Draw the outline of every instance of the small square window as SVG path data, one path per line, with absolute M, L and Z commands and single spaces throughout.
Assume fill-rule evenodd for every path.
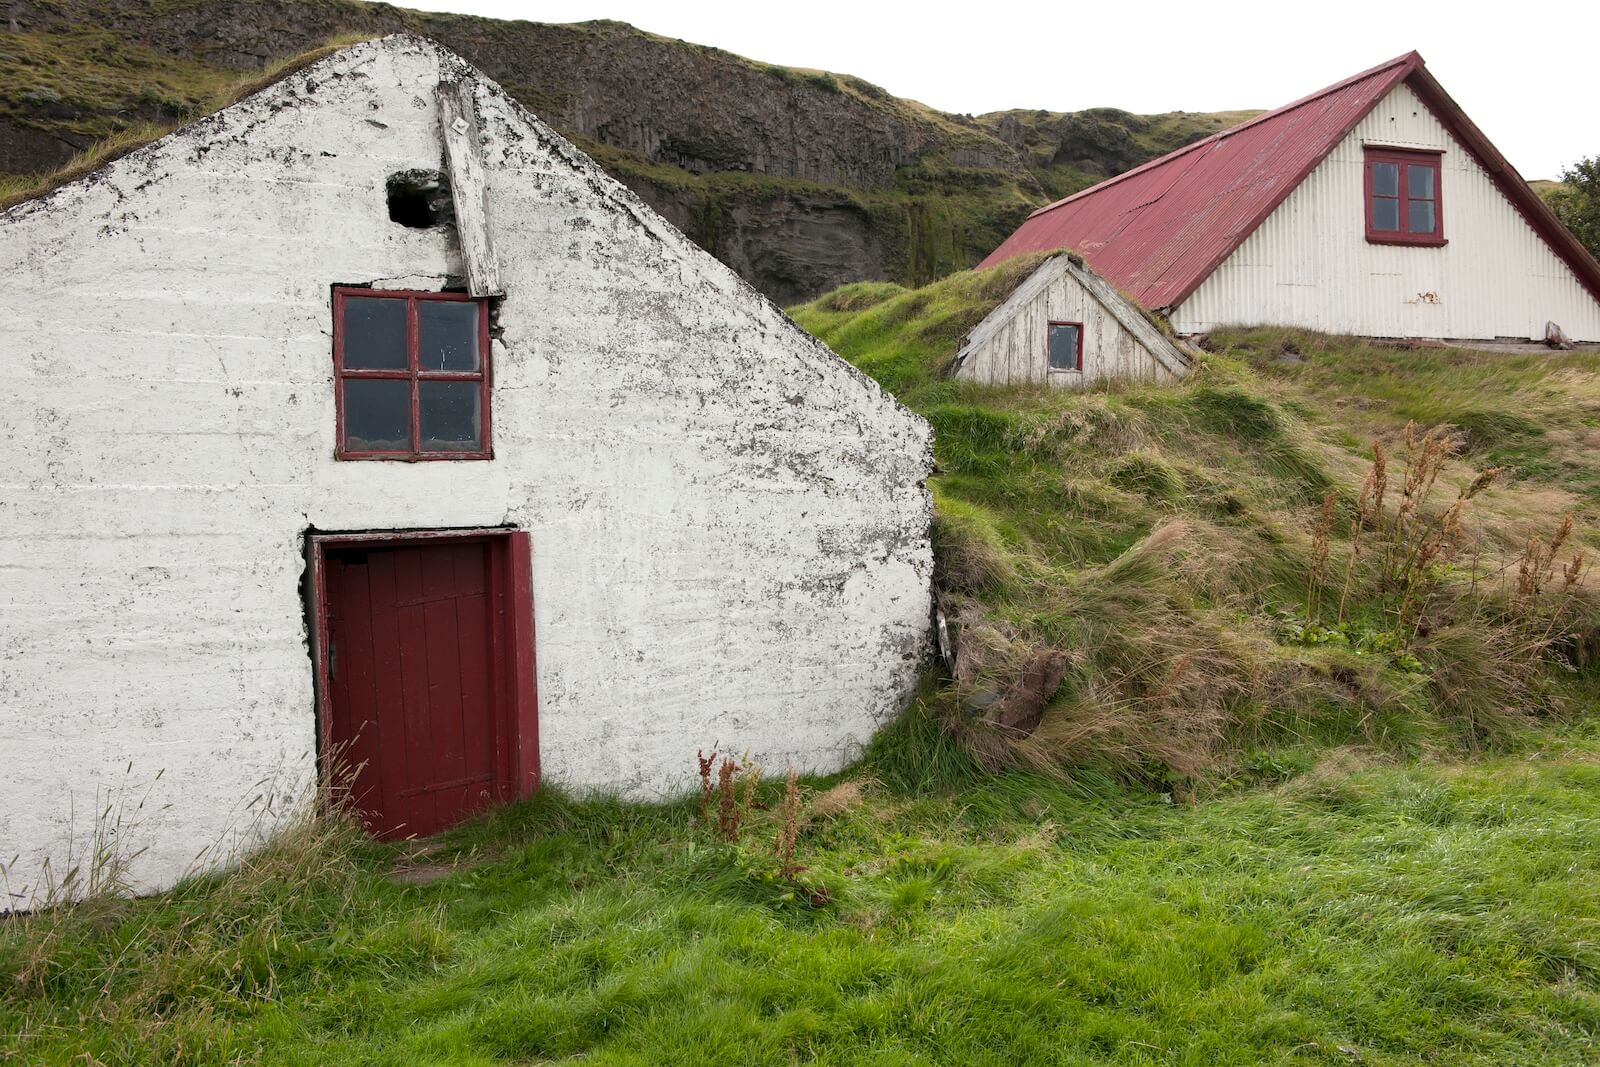
M 1082 323 L 1050 322 L 1048 329 L 1048 365 L 1050 371 L 1071 372 L 1082 372 Z
M 338 418 L 336 455 L 341 459 L 487 459 L 492 457 L 489 435 L 488 311 L 486 302 L 459 294 L 382 292 L 342 287 L 334 291 L 334 356 Z
M 1443 245 L 1440 198 L 1441 153 L 1395 149 L 1367 148 L 1365 154 L 1366 235 L 1369 243 Z

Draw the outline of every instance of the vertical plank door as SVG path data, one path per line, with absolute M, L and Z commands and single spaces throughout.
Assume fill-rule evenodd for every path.
M 491 594 L 489 546 L 483 542 L 445 542 L 399 547 L 337 549 L 328 552 L 326 583 L 334 767 L 342 769 L 350 800 L 376 837 L 430 836 L 506 793 L 500 769 L 509 763 L 507 731 L 497 714 L 496 649 L 508 647 L 504 640 L 497 642 L 492 628 L 504 625 L 505 612 L 496 611 Z

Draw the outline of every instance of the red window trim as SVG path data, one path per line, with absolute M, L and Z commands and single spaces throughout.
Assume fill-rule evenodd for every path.
M 412 462 L 443 460 L 489 460 L 493 458 L 491 427 L 491 374 L 487 300 L 463 293 L 374 289 L 351 286 L 333 287 L 333 357 L 336 406 L 336 458 L 340 460 L 383 460 Z M 344 380 L 349 379 L 387 379 L 411 382 L 410 426 L 413 448 L 403 451 L 355 450 L 345 448 Z M 407 368 L 403 370 L 346 370 L 343 365 L 343 329 L 345 301 L 352 298 L 390 298 L 407 300 Z M 423 451 L 420 446 L 420 419 L 417 381 L 479 381 L 482 448 L 476 451 Z M 479 337 L 480 369 L 475 372 L 421 370 L 418 364 L 419 326 L 417 304 L 423 301 L 475 302 L 479 311 Z
M 500 527 L 410 531 L 380 531 L 333 533 L 307 532 L 306 549 L 312 601 L 314 691 L 316 709 L 319 770 L 325 774 L 330 770 L 326 762 L 333 746 L 332 684 L 327 657 L 329 634 L 326 550 L 330 547 L 392 547 L 434 542 L 485 543 L 491 548 L 491 594 L 500 610 L 509 612 L 511 649 L 505 651 L 507 667 L 496 696 L 506 710 L 503 719 L 514 735 L 497 765 L 497 799 L 507 801 L 528 796 L 539 790 L 540 776 L 537 671 L 531 572 L 532 544 L 528 531 Z
M 1364 146 L 1363 179 L 1365 234 L 1368 243 L 1378 244 L 1439 247 L 1449 244 L 1444 235 L 1442 203 L 1442 150 L 1392 148 L 1376 146 Z M 1414 234 L 1403 228 L 1397 231 L 1378 230 L 1373 227 L 1373 163 L 1392 163 L 1401 165 L 1397 200 L 1400 225 L 1405 228 L 1409 221 L 1409 186 L 1405 166 L 1427 165 L 1434 171 L 1434 233 Z
M 1083 367 L 1084 323 L 1067 320 L 1052 320 L 1047 323 L 1046 364 L 1048 373 L 1082 373 Z M 1077 330 L 1076 337 L 1077 341 L 1076 366 L 1072 368 L 1055 368 L 1049 366 L 1049 328 L 1056 326 L 1074 326 Z

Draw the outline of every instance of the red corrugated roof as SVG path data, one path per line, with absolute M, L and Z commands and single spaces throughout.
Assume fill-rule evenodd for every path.
M 1081 253 L 1091 267 L 1149 309 L 1176 306 L 1234 251 L 1393 87 L 1406 80 L 1453 134 L 1472 151 L 1507 197 L 1600 299 L 1600 267 L 1426 71 L 1421 56 L 1413 51 L 1278 109 L 1190 145 L 1034 212 L 1010 237 L 978 265 L 986 268 L 1023 253 L 1069 248 Z

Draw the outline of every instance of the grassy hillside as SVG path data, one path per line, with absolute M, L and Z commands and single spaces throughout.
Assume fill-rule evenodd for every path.
M 4 42 L 14 52 L 0 52 L 0 123 L 7 120 L 6 109 L 16 110 L 18 103 L 54 111 L 63 118 L 64 136 L 83 147 L 59 168 L 35 173 L 8 172 L 0 165 L 0 211 L 39 195 L 92 170 L 187 123 L 226 107 L 292 71 L 365 38 L 358 35 L 337 35 L 311 51 L 267 64 L 263 70 L 249 74 L 159 56 L 109 34 L 88 30 L 41 44 L 42 35 L 12 34 Z
M 19 0 L 0 42 L 0 206 L 41 187 L 38 178 L 82 153 L 143 140 L 223 106 L 262 74 L 329 40 L 347 42 L 401 30 L 432 36 L 474 62 L 707 249 L 776 300 L 804 299 L 844 281 L 879 276 L 917 285 L 970 266 L 1000 243 L 1034 207 L 1218 129 L 1231 117 L 1181 113 L 1144 117 L 1104 108 L 1082 114 L 1014 112 L 976 118 L 939 112 L 849 75 L 772 65 L 606 21 L 561 25 L 422 12 L 352 0 L 165 0 L 160 4 L 113 0 Z
M 1185 791 L 1286 745 L 1358 744 L 1411 754 L 1467 752 L 1585 703 L 1597 616 L 1585 560 L 1600 499 L 1600 395 L 1595 354 L 1525 357 L 1433 349 L 1414 352 L 1288 331 L 1219 332 L 1191 378 L 1179 387 L 1130 382 L 1086 392 L 980 387 L 940 376 L 962 335 L 1036 265 L 1033 258 L 910 291 L 886 283 L 849 286 L 793 311 L 795 318 L 926 416 L 935 427 L 938 580 L 963 647 L 955 682 L 930 702 L 944 727 L 993 766 L 1027 766 L 1089 779 L 1101 774 Z M 1373 487 L 1374 457 L 1382 452 L 1387 470 Z
M 1078 112 L 1055 112 L 1017 109 L 979 115 L 978 121 L 1017 149 L 1026 167 L 1052 200 L 1066 197 L 1090 185 L 1201 138 L 1228 129 L 1260 113 L 1254 110 L 1207 113 L 1174 112 L 1142 116 L 1111 108 L 1096 108 Z
M 938 376 L 955 343 L 1032 265 L 1020 263 L 910 291 L 889 284 L 850 285 L 794 313 L 937 426 L 938 577 L 961 651 L 953 684 L 931 674 L 917 703 L 847 774 L 792 786 L 740 770 L 727 797 L 650 807 L 546 794 L 424 844 L 376 845 L 338 817 L 311 817 L 230 873 L 137 903 L 104 893 L 80 905 L 0 922 L 0 1054 L 30 1064 L 594 1063 L 599 1064 L 1592 1064 L 1600 1053 L 1600 745 L 1590 667 L 1595 615 L 1581 563 L 1600 498 L 1598 357 L 1399 350 L 1281 330 L 1215 334 L 1192 380 L 1176 387 L 1124 384 L 1086 393 L 972 387 Z M 1457 426 L 1447 449 L 1414 428 L 1409 422 Z M 1372 484 L 1373 440 L 1388 459 L 1383 489 Z

